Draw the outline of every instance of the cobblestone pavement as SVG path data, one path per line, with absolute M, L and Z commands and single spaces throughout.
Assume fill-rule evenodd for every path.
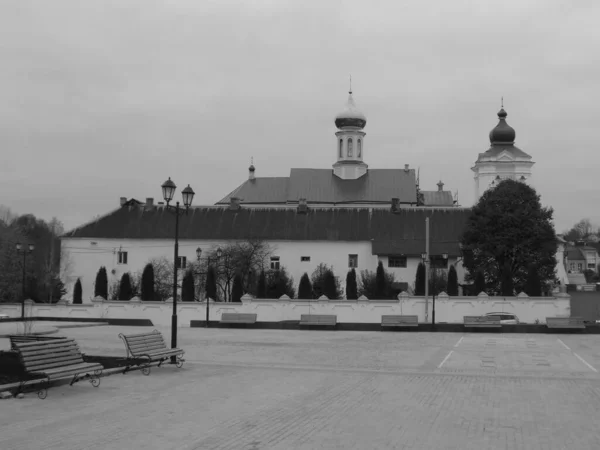
M 0 450 L 67 449 L 205 449 L 210 450 L 313 449 L 527 449 L 538 450 L 600 448 L 600 335 L 489 334 L 298 331 L 181 328 L 178 345 L 186 350 L 186 364 L 179 370 L 172 366 L 153 369 L 149 377 L 137 372 L 103 378 L 99 389 L 85 382 L 52 388 L 44 401 L 31 392 L 25 399 L 0 400 Z M 123 343 L 116 337 L 119 332 L 140 332 L 140 327 L 92 327 L 60 330 L 62 334 L 75 338 L 87 354 L 123 355 Z M 0 340 L 0 348 L 8 348 L 8 340 Z M 161 329 L 167 339 L 171 330 Z

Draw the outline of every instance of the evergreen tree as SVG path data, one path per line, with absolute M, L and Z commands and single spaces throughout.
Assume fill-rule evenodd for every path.
M 216 272 L 214 266 L 210 265 L 208 268 L 207 272 L 205 289 L 207 302 L 209 298 L 214 300 L 212 301 L 217 301 L 217 293 Z
M 82 304 L 82 287 L 80 279 L 78 278 L 76 282 L 74 287 L 73 300 L 73 304 Z
M 293 279 L 288 274 L 284 266 L 270 273 L 269 279 L 267 280 L 266 293 L 265 298 L 276 299 L 280 298 L 282 295 L 286 295 L 291 298 L 295 298 L 295 291 L 293 285 Z
M 323 280 L 323 294 L 329 299 L 338 299 L 338 292 L 336 284 L 336 278 L 333 272 L 328 269 L 325 273 Z
M 195 295 L 195 290 L 194 275 L 192 271 L 188 270 L 185 274 L 182 281 L 181 294 L 181 301 L 188 302 L 193 302 Z
M 130 274 L 127 272 L 122 275 L 119 287 L 119 291 L 118 298 L 120 300 L 129 300 L 133 297 L 133 292 L 131 282 Z
M 417 268 L 416 276 L 415 281 L 415 295 L 420 296 L 424 296 L 425 294 L 425 266 L 423 262 L 420 262 Z
M 458 281 L 457 272 L 454 265 L 451 265 L 448 272 L 447 287 L 447 294 L 450 296 L 458 296 Z
M 385 299 L 386 297 L 387 290 L 385 272 L 382 261 L 379 261 L 376 272 L 376 299 Z
M 528 296 L 533 297 L 542 296 L 542 288 L 540 280 L 538 273 L 537 268 L 533 263 L 529 267 L 527 281 L 525 289 L 525 292 Z
M 257 290 L 256 297 L 262 299 L 266 298 L 267 294 L 267 288 L 266 275 L 264 270 L 261 270 L 258 281 L 257 286 Z
M 298 299 L 312 299 L 312 286 L 308 274 L 305 272 L 300 280 L 298 292 Z
M 311 275 L 311 280 L 313 291 L 313 298 L 319 298 L 324 295 L 332 299 L 337 299 L 341 298 L 343 294 L 340 282 L 338 277 L 334 275 L 333 269 L 324 263 L 320 263 Z M 329 279 L 329 292 L 327 293 L 325 289 L 325 283 L 326 279 Z M 331 282 L 332 278 L 335 286 L 335 291 L 331 287 Z
M 143 271 L 141 285 L 141 300 L 152 301 L 156 299 L 155 290 L 154 267 L 152 263 L 148 263 L 145 267 Z
M 94 298 L 99 296 L 105 299 L 108 299 L 108 279 L 106 269 L 103 265 L 99 270 L 96 277 L 94 292 Z
M 232 302 L 241 302 L 241 298 L 244 294 L 243 281 L 242 276 L 238 271 L 235 275 L 233 281 L 231 296 L 232 296 Z
M 348 273 L 346 279 L 346 298 L 349 300 L 354 300 L 358 298 L 358 290 L 356 272 L 354 267 Z
M 485 276 L 483 272 L 484 271 L 478 270 L 475 277 L 475 295 L 479 295 L 482 292 L 487 293 L 487 289 L 485 277 Z

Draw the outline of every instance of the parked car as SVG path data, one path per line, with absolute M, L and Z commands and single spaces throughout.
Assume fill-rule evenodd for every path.
M 491 312 L 493 313 L 488 313 L 484 316 L 492 316 L 499 317 L 500 319 L 500 323 L 503 324 L 520 324 L 519 320 L 517 316 L 511 313 L 497 312 Z

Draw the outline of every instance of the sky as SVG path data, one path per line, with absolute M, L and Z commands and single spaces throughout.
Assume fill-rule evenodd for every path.
M 590 0 L 430 0 L 355 1 L 313 0 L 23 0 L 0 2 L 0 203 L 19 214 L 30 213 L 47 220 L 57 216 L 68 230 L 119 207 L 119 197 L 162 200 L 160 185 L 170 176 L 180 190 L 190 184 L 196 193 L 194 205 L 214 204 L 246 179 L 251 156 L 258 176 L 289 176 L 290 167 L 330 168 L 336 157 L 334 116 L 345 107 L 350 73 L 354 100 L 367 117 L 364 161 L 372 168 L 420 168 L 421 189 L 434 191 L 440 178 L 457 195 L 462 206 L 471 206 L 475 200 L 472 167 L 479 153 L 489 149 L 489 132 L 496 124 L 502 96 L 508 124 L 516 129 L 516 145 L 533 157 L 533 181 L 544 206 L 553 206 L 557 233 L 586 217 L 600 225 L 600 191 L 597 184 L 600 59 L 598 55 L 600 3 Z

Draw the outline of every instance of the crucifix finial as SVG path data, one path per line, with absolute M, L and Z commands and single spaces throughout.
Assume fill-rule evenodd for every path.
M 501 98 L 501 108 L 503 108 L 503 95 Z
M 351 76 L 351 73 L 349 76 L 349 84 L 350 88 L 349 90 L 349 94 L 352 94 Z
M 251 157 L 251 165 L 253 165 L 253 157 Z

